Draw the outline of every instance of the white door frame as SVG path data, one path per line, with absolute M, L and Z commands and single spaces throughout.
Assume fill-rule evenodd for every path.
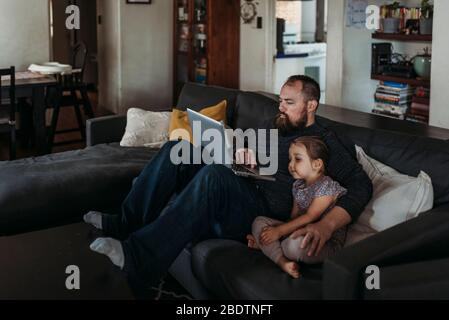
M 276 43 L 276 0 L 267 0 L 266 11 L 267 9 L 267 17 L 265 33 L 265 44 L 266 42 L 265 51 L 265 65 L 267 66 L 265 72 L 265 91 L 269 92 L 273 92 L 274 88 L 274 75 L 275 67 Z M 273 93 L 280 94 L 275 92 Z

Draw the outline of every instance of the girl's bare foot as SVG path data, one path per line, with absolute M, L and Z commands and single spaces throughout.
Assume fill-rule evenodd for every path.
M 248 245 L 248 247 L 254 249 L 258 250 L 260 249 L 253 235 L 247 235 Z
M 300 276 L 299 270 L 299 266 L 296 262 L 292 261 L 289 260 L 284 257 L 282 257 L 279 262 L 278 264 L 281 268 L 284 271 L 288 274 L 295 279 L 298 279 Z

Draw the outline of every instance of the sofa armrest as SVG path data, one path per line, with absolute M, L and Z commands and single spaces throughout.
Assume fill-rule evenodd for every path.
M 375 265 L 381 267 L 403 264 L 449 256 L 449 220 L 449 203 L 421 215 L 416 218 L 379 233 L 365 240 L 344 249 L 337 255 L 324 263 L 323 282 L 323 299 L 357 299 L 361 297 L 365 268 L 370 265 Z
M 88 147 L 100 144 L 108 143 L 119 142 L 123 136 L 126 128 L 127 118 L 125 115 L 115 115 L 113 116 L 109 116 L 91 119 L 87 120 L 86 125 L 86 133 L 87 145 Z

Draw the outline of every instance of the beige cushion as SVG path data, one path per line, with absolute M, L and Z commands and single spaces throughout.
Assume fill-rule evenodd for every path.
M 169 136 L 168 131 L 171 114 L 171 112 L 156 112 L 148 111 L 136 108 L 132 108 L 128 110 L 126 131 L 120 144 L 123 147 L 144 147 L 159 148 L 167 141 Z
M 357 157 L 364 170 L 368 175 L 373 183 L 374 191 L 373 197 L 355 224 L 350 226 L 346 245 L 349 245 L 382 231 L 409 220 L 415 218 L 421 213 L 431 210 L 433 206 L 434 196 L 431 179 L 426 173 L 422 172 L 416 178 L 402 174 L 378 161 L 367 156 L 362 148 L 356 146 Z

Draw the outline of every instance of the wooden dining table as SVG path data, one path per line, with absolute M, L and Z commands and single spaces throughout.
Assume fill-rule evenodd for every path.
M 46 87 L 48 86 L 57 84 L 57 80 L 53 76 L 41 75 L 30 72 L 17 72 L 15 81 L 16 91 L 16 98 L 30 98 L 32 103 L 34 128 L 35 130 L 35 143 L 37 155 L 43 155 L 48 153 L 47 132 L 45 117 L 46 111 L 45 97 Z M 10 80 L 6 79 L 1 81 L 2 96 L 7 96 L 10 85 Z

